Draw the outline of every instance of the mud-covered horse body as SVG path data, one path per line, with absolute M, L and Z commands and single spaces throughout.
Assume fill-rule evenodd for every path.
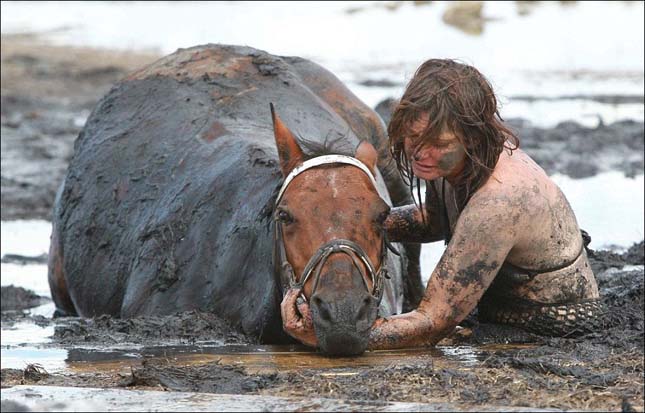
M 311 62 L 297 58 L 279 58 L 251 48 L 210 45 L 181 50 L 123 79 L 98 103 L 75 144 L 75 153 L 55 205 L 49 275 L 52 295 L 60 312 L 85 316 L 108 314 L 125 317 L 169 313 L 194 309 L 213 312 L 267 341 L 283 341 L 279 307 L 279 288 L 273 276 L 273 202 L 282 178 L 272 129 L 269 101 L 279 107 L 280 115 L 295 133 L 309 140 L 339 139 L 349 156 L 363 138 L 371 142 L 379 152 L 379 184 L 395 205 L 412 203 L 389 155 L 382 124 L 378 116 L 354 97 L 333 75 Z M 404 289 L 409 303 L 414 304 L 422 290 L 418 269 L 418 245 L 406 245 L 403 261 L 396 260 L 392 286 Z

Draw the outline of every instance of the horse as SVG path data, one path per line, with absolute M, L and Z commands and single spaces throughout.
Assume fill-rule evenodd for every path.
M 74 144 L 74 152 L 53 209 L 48 278 L 57 316 L 93 317 L 104 314 L 120 317 L 170 314 L 191 309 L 214 313 L 245 333 L 265 343 L 287 343 L 293 340 L 283 332 L 279 306 L 286 288 L 302 287 L 302 299 L 309 300 L 321 351 L 330 354 L 361 354 L 367 346 L 367 332 L 378 312 L 382 317 L 415 307 L 423 292 L 419 272 L 419 244 L 389 244 L 380 225 L 390 207 L 414 202 L 391 158 L 382 119 L 348 90 L 333 74 L 315 63 L 299 57 L 276 56 L 250 47 L 209 44 L 180 50 L 124 77 L 98 102 Z

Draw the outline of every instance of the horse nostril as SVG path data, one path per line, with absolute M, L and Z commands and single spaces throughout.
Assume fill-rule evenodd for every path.
M 321 320 L 327 322 L 331 322 L 331 314 L 328 308 L 328 306 L 320 297 L 316 296 L 315 296 L 313 297 L 312 298 L 312 302 L 318 312 L 318 314 Z
M 362 301 L 361 305 L 357 314 L 357 320 L 362 320 L 368 317 L 371 309 L 372 299 L 369 297 L 365 297 Z

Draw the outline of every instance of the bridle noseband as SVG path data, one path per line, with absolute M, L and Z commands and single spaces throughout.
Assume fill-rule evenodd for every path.
M 310 259 L 304 269 L 299 281 L 296 279 L 293 268 L 287 259 L 283 236 L 282 223 L 275 217 L 274 243 L 274 260 L 275 272 L 278 277 L 278 281 L 284 294 L 288 288 L 296 288 L 301 289 L 313 275 L 314 284 L 312 290 L 312 296 L 316 289 L 322 268 L 329 257 L 335 253 L 344 253 L 351 258 L 354 266 L 359 270 L 366 288 L 377 301 L 381 301 L 383 290 L 384 278 L 390 279 L 386 266 L 387 250 L 389 249 L 397 255 L 400 255 L 387 240 L 383 230 L 380 263 L 380 267 L 377 271 L 362 247 L 352 241 L 344 239 L 333 239 L 322 245 Z M 343 155 L 324 155 L 306 161 L 291 171 L 280 188 L 274 207 L 276 209 L 289 183 L 298 175 L 306 170 L 327 164 L 345 164 L 352 165 L 362 170 L 369 178 L 375 188 L 377 188 L 376 181 L 370 170 L 362 162 L 355 158 Z M 367 270 L 367 275 L 372 282 L 372 291 L 370 291 L 361 263 Z M 306 300 L 304 293 L 300 295 Z

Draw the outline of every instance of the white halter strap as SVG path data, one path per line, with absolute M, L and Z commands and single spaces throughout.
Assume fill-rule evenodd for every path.
M 362 170 L 369 178 L 375 188 L 377 188 L 377 184 L 373 175 L 366 165 L 359 160 L 350 156 L 340 155 L 325 155 L 317 157 L 308 160 L 293 169 L 286 178 L 280 190 L 275 203 L 277 205 L 280 201 L 286 189 L 291 181 L 298 175 L 306 170 L 325 164 L 334 164 L 336 163 L 352 165 Z

